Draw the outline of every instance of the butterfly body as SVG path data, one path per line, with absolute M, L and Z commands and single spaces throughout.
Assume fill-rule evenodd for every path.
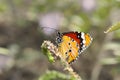
M 92 40 L 91 36 L 90 35 L 83 32 L 77 33 L 79 32 L 73 32 L 59 33 L 59 31 L 57 37 L 58 49 L 64 59 L 66 59 L 67 62 L 70 63 L 77 59 L 77 58 L 81 53 L 82 52 L 89 46 Z

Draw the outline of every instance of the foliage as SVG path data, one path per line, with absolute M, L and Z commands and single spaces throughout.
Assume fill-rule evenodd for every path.
M 65 75 L 65 74 L 55 71 L 45 71 L 47 72 L 38 79 L 39 80 L 76 80 L 68 75 Z
M 107 31 L 104 32 L 107 33 L 120 29 L 120 22 L 117 23 L 109 28 Z
M 47 48 L 42 45 L 41 48 L 42 48 L 42 52 L 47 56 L 50 62 L 54 62 L 54 58 L 50 52 L 51 51 L 47 50 Z

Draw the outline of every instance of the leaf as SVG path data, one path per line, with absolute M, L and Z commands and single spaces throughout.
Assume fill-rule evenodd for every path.
M 55 62 L 54 58 L 49 50 L 44 46 L 40 47 L 42 48 L 42 53 L 43 51 L 44 55 L 46 55 L 51 63 Z
M 120 29 L 120 22 L 116 23 L 116 24 L 112 26 L 108 29 L 105 31 L 103 32 L 106 33 L 112 32 L 119 29 Z
M 61 73 L 57 71 L 48 71 L 50 70 L 46 71 L 46 73 L 44 75 L 40 76 L 38 80 L 76 80 L 74 78 L 68 75 Z

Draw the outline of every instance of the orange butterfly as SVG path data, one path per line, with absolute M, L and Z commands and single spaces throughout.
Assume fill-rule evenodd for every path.
M 62 56 L 62 57 L 66 59 L 69 64 L 75 60 L 77 59 L 77 58 L 81 53 L 82 52 L 89 46 L 92 41 L 92 37 L 88 34 L 83 32 L 77 33 L 79 32 L 70 32 L 62 33 L 62 34 L 58 32 L 56 40 L 58 45 L 58 49 Z

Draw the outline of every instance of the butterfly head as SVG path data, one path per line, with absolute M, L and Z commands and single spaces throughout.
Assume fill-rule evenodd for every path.
M 62 42 L 62 37 L 63 33 L 62 35 L 59 31 L 57 32 L 56 43 L 58 44 Z

